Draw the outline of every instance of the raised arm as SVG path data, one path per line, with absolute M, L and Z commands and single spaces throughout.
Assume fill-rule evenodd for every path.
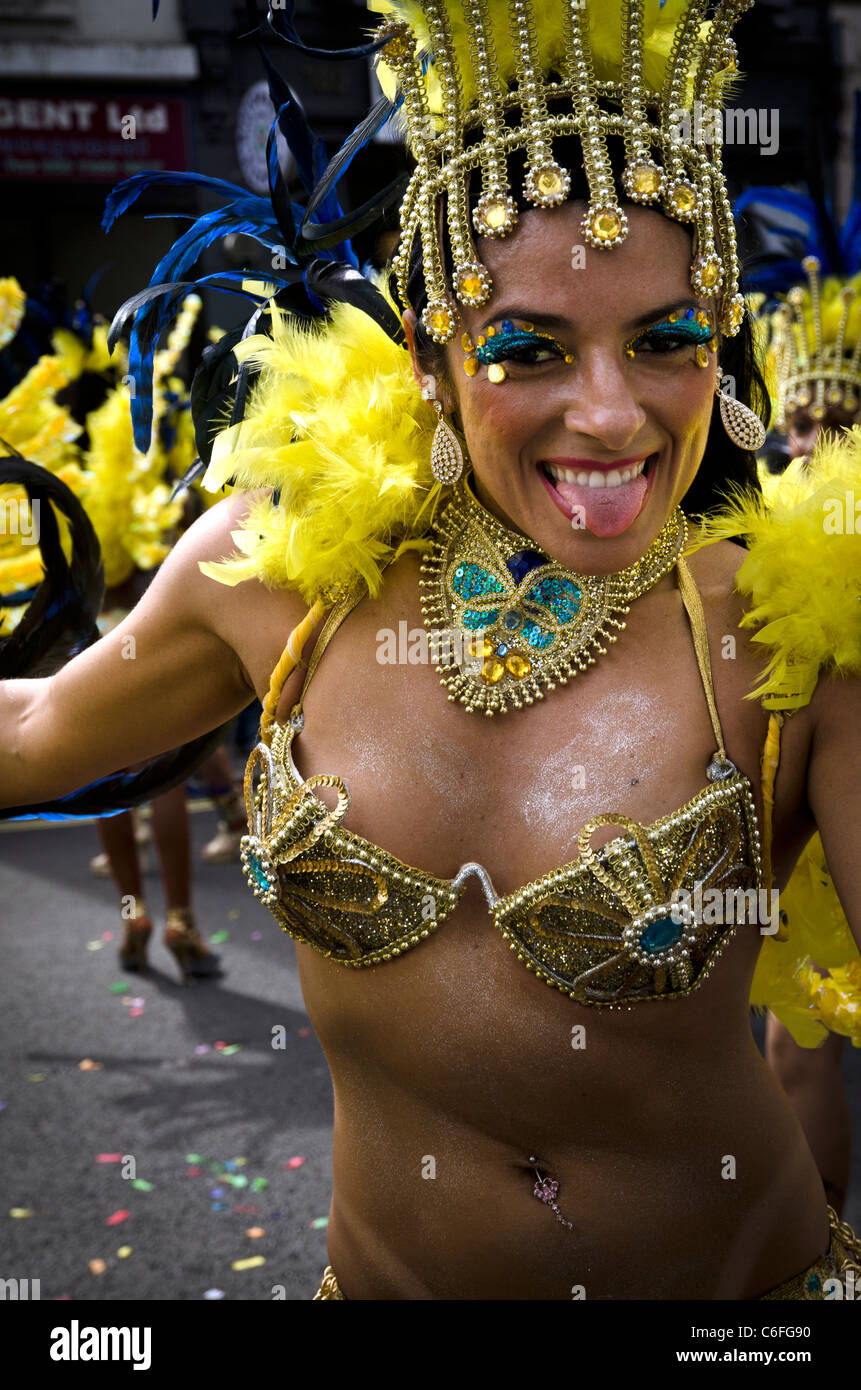
M 200 518 L 176 546 L 144 596 L 121 625 L 50 678 L 0 682 L 0 807 L 35 802 L 70 792 L 91 781 L 175 747 L 213 729 L 244 707 L 255 693 L 232 642 L 238 597 L 199 573 L 199 560 L 221 560 L 231 549 L 229 534 L 244 504 L 231 498 Z M 249 610 L 253 608 L 253 592 L 243 596 Z
M 861 950 L 861 780 L 858 775 L 861 764 L 861 677 L 821 679 L 813 700 L 814 734 L 807 775 L 808 800 L 819 831 L 831 875 L 854 938 Z

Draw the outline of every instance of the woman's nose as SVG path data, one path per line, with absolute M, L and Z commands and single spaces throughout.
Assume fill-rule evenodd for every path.
M 570 399 L 564 411 L 564 425 L 573 434 L 579 434 L 597 441 L 610 452 L 618 453 L 633 441 L 646 421 L 646 413 L 635 396 L 623 365 L 603 357 L 583 362 L 579 369 L 571 375 Z

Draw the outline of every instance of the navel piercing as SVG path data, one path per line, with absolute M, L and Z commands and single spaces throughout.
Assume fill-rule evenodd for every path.
M 573 1229 L 572 1223 L 562 1216 L 556 1201 L 559 1185 L 558 1181 L 547 1176 L 543 1176 L 535 1165 L 537 1161 L 536 1156 L 530 1156 L 529 1161 L 533 1166 L 536 1177 L 536 1181 L 533 1191 L 533 1195 L 544 1204 L 549 1206 L 556 1216 L 557 1221 L 568 1229 Z

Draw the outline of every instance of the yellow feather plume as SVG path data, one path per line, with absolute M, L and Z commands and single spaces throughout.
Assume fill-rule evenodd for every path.
M 26 295 L 19 283 L 14 277 L 0 278 L 0 349 L 4 348 L 16 335 L 26 309 Z
M 662 8 L 659 0 L 646 0 L 643 16 L 643 81 L 646 89 L 660 94 L 677 25 L 690 6 L 690 0 L 667 0 Z M 596 79 L 620 81 L 623 75 L 623 0 L 602 0 L 585 7 Z M 558 71 L 565 51 L 563 5 L 533 0 L 533 15 L 541 70 L 545 74 Z M 465 110 L 473 106 L 478 97 L 470 56 L 467 24 L 461 4 L 445 0 Z M 501 86 L 509 86 L 517 76 L 508 0 L 486 0 L 497 59 Z M 421 56 L 432 52 L 429 32 L 422 5 L 415 0 L 368 0 L 368 9 L 383 18 L 406 22 L 416 38 Z M 429 108 L 434 115 L 441 111 L 441 88 L 432 65 L 425 76 Z M 392 99 L 396 90 L 396 76 L 383 59 L 377 59 L 377 74 L 384 92 Z M 718 103 L 724 82 L 738 76 L 729 68 L 717 81 L 713 99 Z M 700 26 L 700 42 L 706 39 L 712 25 L 707 21 Z
M 378 593 L 383 569 L 402 547 L 418 546 L 440 491 L 430 472 L 429 457 L 435 418 L 412 374 L 409 355 L 359 309 L 338 303 L 325 324 L 309 326 L 272 306 L 272 335 L 249 338 L 234 350 L 238 358 L 255 362 L 261 370 L 243 422 L 218 434 L 204 485 L 214 491 L 233 476 L 239 488 L 279 490 L 277 506 L 267 497 L 253 503 L 244 525 L 233 537 L 239 554 L 222 564 L 201 566 L 206 575 L 232 585 L 254 576 L 269 586 L 295 588 L 309 603 L 362 579 L 372 594 Z
M 106 588 L 112 588 L 129 578 L 135 567 L 147 571 L 162 561 L 170 549 L 165 536 L 181 517 L 182 503 L 170 501 L 170 488 L 162 481 L 165 463 L 162 454 L 142 456 L 134 446 L 127 387 L 123 386 L 113 390 L 101 407 L 86 418 L 91 447 L 85 457 L 84 490 L 82 500 L 98 537 L 104 559 Z

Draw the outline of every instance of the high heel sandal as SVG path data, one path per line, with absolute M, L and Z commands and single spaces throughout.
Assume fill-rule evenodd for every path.
M 118 951 L 118 957 L 121 968 L 131 972 L 138 972 L 148 967 L 147 948 L 153 925 L 142 899 L 134 899 L 134 908 L 132 916 L 126 923 L 123 938 Z
M 184 983 L 191 977 L 214 977 L 221 974 L 220 956 L 210 950 L 201 937 L 190 908 L 174 908 L 169 910 L 163 938 L 165 946 L 171 951 L 180 967 Z

